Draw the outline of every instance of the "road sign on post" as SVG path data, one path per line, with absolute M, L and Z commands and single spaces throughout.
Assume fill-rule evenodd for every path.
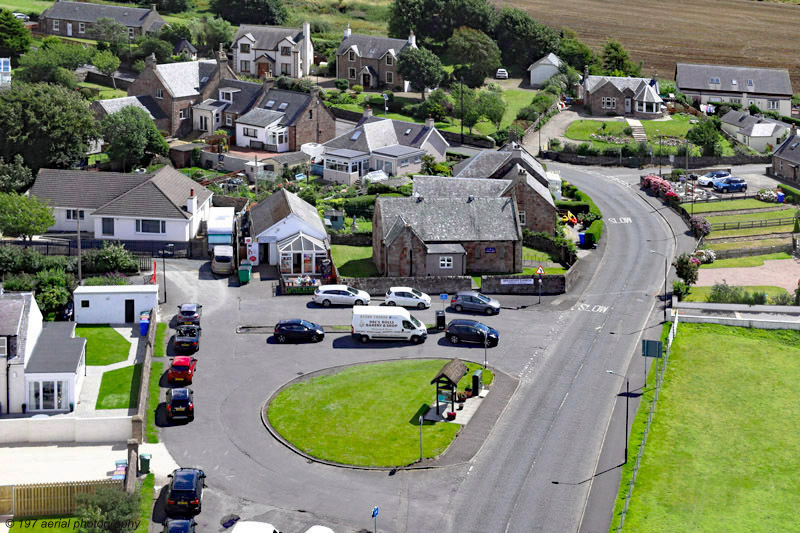
M 372 516 L 374 520 L 374 529 L 373 533 L 377 533 L 377 519 L 379 512 L 379 507 L 375 506 L 372 511 Z
M 542 274 L 538 274 L 538 304 L 541 304 L 542 284 L 543 284 Z M 541 269 L 541 265 L 539 268 Z
M 445 302 L 448 300 L 449 296 L 447 293 L 441 293 L 440 296 L 440 300 L 442 304 L 442 309 L 444 312 L 445 306 Z
M 541 275 L 540 276 L 545 274 L 545 272 L 542 266 L 540 265 L 539 265 L 536 272 L 537 275 Z
M 646 385 L 647 379 L 647 357 L 653 357 L 658 359 L 662 357 L 663 346 L 661 341 L 649 340 L 642 339 L 642 354 L 644 358 L 645 369 L 644 376 L 644 382 L 643 389 Z

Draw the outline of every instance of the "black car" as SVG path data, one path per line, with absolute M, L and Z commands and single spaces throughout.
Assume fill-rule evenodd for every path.
M 174 519 L 170 518 L 165 521 L 162 533 L 196 533 L 196 522 L 191 519 Z
M 178 306 L 179 311 L 176 318 L 179 325 L 188 324 L 198 325 L 199 326 L 202 313 L 202 305 L 195 303 L 186 303 Z
M 460 342 L 471 342 L 483 344 L 486 341 L 489 347 L 497 346 L 499 339 L 499 332 L 495 329 L 487 326 L 477 321 L 458 319 L 450 322 L 445 329 L 445 334 L 448 340 L 453 344 L 457 344 Z
M 202 470 L 193 468 L 179 468 L 169 475 L 170 480 L 167 493 L 165 510 L 168 517 L 181 517 L 198 515 L 201 511 L 203 492 L 205 485 L 204 480 L 206 476 Z
M 193 390 L 186 388 L 175 388 L 173 389 L 168 389 L 166 393 L 166 414 L 169 422 L 178 419 L 185 419 L 191 422 L 194 418 Z
M 320 342 L 324 337 L 324 330 L 320 325 L 301 319 L 280 320 L 274 329 L 274 337 L 277 343 L 284 343 L 288 341 L 301 341 Z
M 201 332 L 201 327 L 194 325 L 181 325 L 176 328 L 175 342 L 174 346 L 176 351 L 180 352 L 193 353 L 199 350 L 199 343 Z

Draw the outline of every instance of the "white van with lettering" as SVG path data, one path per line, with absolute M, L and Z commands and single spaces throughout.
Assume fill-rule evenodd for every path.
M 408 310 L 400 307 L 360 306 L 353 308 L 352 329 L 352 335 L 364 343 L 370 340 L 407 340 L 416 344 L 424 342 L 427 337 L 427 330 L 424 324 L 410 314 Z

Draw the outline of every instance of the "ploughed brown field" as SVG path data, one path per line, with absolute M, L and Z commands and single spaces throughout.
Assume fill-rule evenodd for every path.
M 535 20 L 555 28 L 569 27 L 575 30 L 581 39 L 598 51 L 608 38 L 613 37 L 622 43 L 634 61 L 644 61 L 643 75 L 649 76 L 656 67 L 661 78 L 674 79 L 675 63 L 682 62 L 785 68 L 789 70 L 794 92 L 800 92 L 800 5 L 741 0 L 507 0 L 498 4 L 506 4 L 526 10 Z

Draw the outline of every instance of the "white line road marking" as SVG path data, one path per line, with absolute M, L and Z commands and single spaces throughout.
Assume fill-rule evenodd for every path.
M 621 217 L 617 218 L 611 217 L 607 217 L 607 221 L 612 223 L 615 224 L 619 223 L 620 224 L 631 224 L 632 222 L 632 218 L 630 217 Z
M 584 303 L 580 303 L 575 305 L 572 310 L 588 312 L 598 313 L 605 314 L 609 310 L 609 306 L 597 305 L 588 304 Z

